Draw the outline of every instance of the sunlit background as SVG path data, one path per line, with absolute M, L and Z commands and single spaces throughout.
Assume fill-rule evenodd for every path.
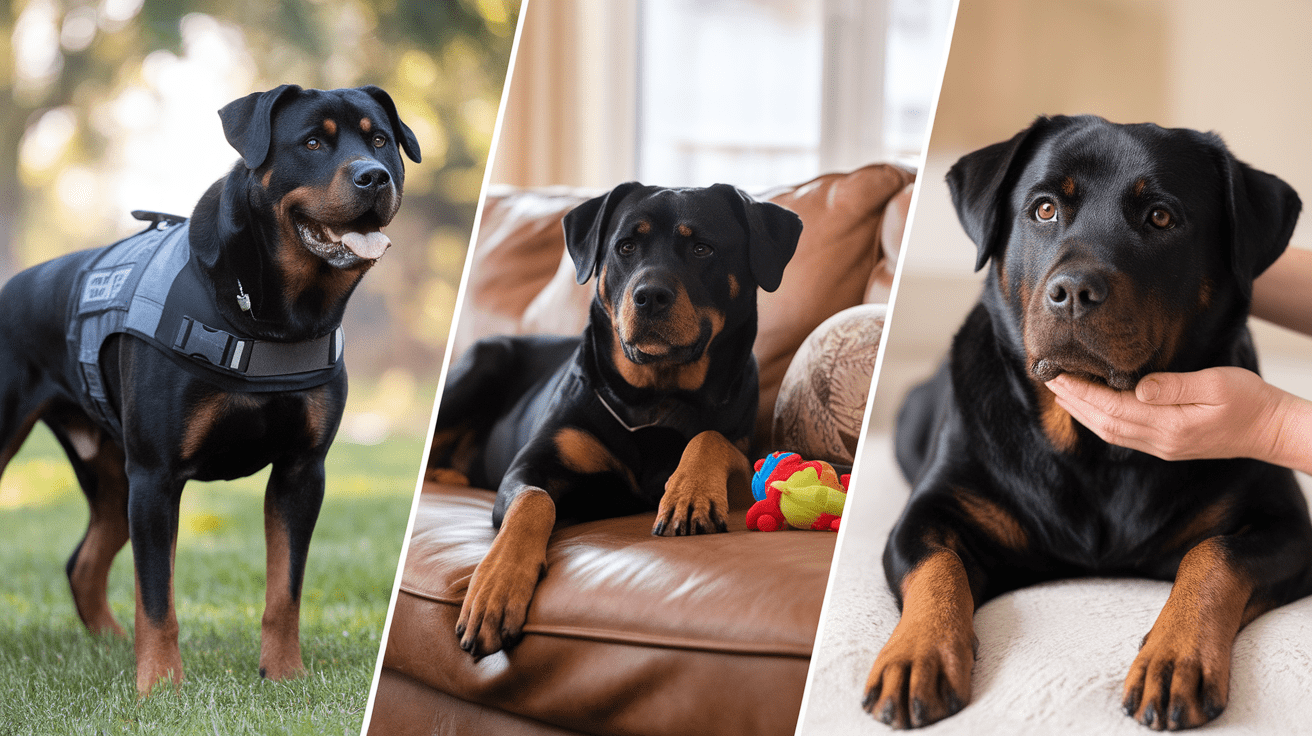
M 818 175 L 886 161 L 918 165 L 947 40 L 952 0 L 535 0 L 528 9 L 492 182 L 519 187 L 563 186 L 608 187 L 631 178 L 666 186 L 704 186 L 722 180 L 752 189 L 803 182 Z
M 188 214 L 208 185 L 225 174 L 238 157 L 224 139 L 216 110 L 233 99 L 283 83 L 328 88 L 376 84 L 388 90 L 422 146 L 423 164 L 408 163 L 404 203 L 389 232 L 395 246 L 364 280 L 348 308 L 345 325 L 351 396 L 339 441 L 374 444 L 397 434 L 421 438 L 428 418 L 515 29 L 519 0 L 263 1 L 30 0 L 12 3 L 0 40 L 0 204 L 0 278 L 71 250 L 103 245 L 140 228 L 127 213 L 136 208 Z

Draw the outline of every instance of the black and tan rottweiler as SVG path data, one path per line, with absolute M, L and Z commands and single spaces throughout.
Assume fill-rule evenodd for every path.
M 1286 183 L 1236 160 L 1216 135 L 1152 125 L 1118 125 L 1086 116 L 1041 118 L 1010 140 L 968 154 L 946 176 L 961 224 L 978 247 L 977 270 L 992 262 L 980 300 L 955 338 L 948 361 L 931 380 L 910 393 L 897 420 L 898 463 L 915 488 L 883 554 L 886 577 L 902 608 L 901 620 L 878 656 L 866 684 L 864 706 L 881 721 L 901 727 L 926 725 L 955 713 L 970 700 L 975 608 L 1002 593 L 1046 580 L 1083 575 L 1127 575 L 1175 581 L 1169 599 L 1130 667 L 1123 694 L 1125 713 L 1154 729 L 1195 727 L 1216 717 L 1227 704 L 1231 648 L 1237 631 L 1259 614 L 1312 592 L 1312 528 L 1303 496 L 1291 471 L 1249 459 L 1170 462 L 1105 443 L 1062 411 L 1043 383 L 1064 372 L 1128 390 L 1150 371 L 1191 371 L 1213 366 L 1257 367 L 1246 324 L 1253 280 L 1284 251 L 1299 213 L 1301 201 Z
M 511 645 L 520 637 L 530 600 L 544 568 L 548 537 L 555 525 L 658 510 L 652 534 L 669 536 L 725 531 L 730 492 L 749 502 L 751 467 L 744 454 L 753 431 L 759 392 L 753 345 L 757 329 L 756 290 L 776 290 L 803 228 L 797 215 L 774 204 L 755 201 L 730 185 L 672 190 L 629 182 L 570 211 L 563 220 L 566 244 L 581 284 L 597 276 L 589 321 L 582 337 L 495 337 L 478 342 L 452 367 L 438 413 L 432 464 L 455 467 L 475 486 L 498 489 L 492 522 L 498 531 L 490 551 L 473 574 L 455 630 L 462 648 L 479 658 Z
M 261 676 L 278 679 L 300 674 L 299 601 L 308 548 L 325 489 L 324 460 L 343 411 L 347 388 L 339 326 L 350 293 L 391 242 L 380 230 L 391 221 L 401 203 L 404 169 L 399 150 L 418 162 L 420 148 L 386 92 L 376 87 L 325 91 L 283 86 L 234 101 L 219 111 L 224 133 L 243 158 L 198 201 L 191 219 L 147 214 L 156 224 L 142 234 L 105 248 L 75 253 L 20 272 L 0 290 L 0 470 L 13 457 L 37 419 L 47 423 L 66 451 L 91 507 L 89 528 L 66 566 L 77 611 L 91 632 L 124 634 L 107 604 L 107 577 L 113 557 L 130 538 L 136 570 L 135 642 L 138 692 L 145 693 L 160 680 L 183 680 L 171 583 L 181 493 L 186 480 L 236 479 L 273 465 L 266 494 L 267 588 L 259 664 Z

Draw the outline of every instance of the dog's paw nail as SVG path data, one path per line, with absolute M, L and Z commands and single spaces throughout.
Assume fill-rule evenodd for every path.
M 1171 709 L 1168 721 L 1168 727 L 1174 730 L 1182 727 L 1185 715 L 1185 708 L 1183 704 L 1177 704 Z
M 891 697 L 876 717 L 881 722 L 889 725 L 893 725 L 896 719 L 897 709 L 896 703 Z
M 867 713 L 871 713 L 876 701 L 878 693 L 872 689 L 865 694 L 861 702 L 862 707 Z
M 913 726 L 919 727 L 927 724 L 928 720 L 928 709 L 924 702 L 918 698 L 913 698 L 910 709 L 911 722 Z

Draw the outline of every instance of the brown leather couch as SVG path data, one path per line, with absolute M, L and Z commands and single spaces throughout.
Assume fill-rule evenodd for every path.
M 731 515 L 730 533 L 681 538 L 651 537 L 652 513 L 558 528 L 549 545 L 547 570 L 530 607 L 524 638 L 513 650 L 475 662 L 457 646 L 454 628 L 470 575 L 491 544 L 493 492 L 426 481 L 419 500 L 369 729 L 370 734 L 791 734 L 797 718 L 836 535 L 820 532 L 747 532 L 741 510 Z M 755 349 L 762 379 L 756 441 L 761 449 L 778 449 L 771 431 L 776 399 L 793 355 L 819 324 L 848 306 L 886 301 L 914 176 L 900 167 L 874 165 L 757 195 L 795 210 L 805 222 L 802 240 L 777 292 L 759 294 L 760 325 Z M 564 250 L 560 217 L 595 191 L 496 192 L 487 199 L 460 321 L 454 337 L 457 353 L 487 333 L 581 332 L 593 284 L 578 286 Z

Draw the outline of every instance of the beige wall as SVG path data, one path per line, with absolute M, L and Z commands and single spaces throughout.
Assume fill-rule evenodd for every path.
M 1170 127 L 1191 127 L 1219 132 L 1242 160 L 1281 176 L 1312 202 L 1312 4 L 1304 0 L 1090 0 L 1057 3 L 1050 0 L 961 0 L 930 148 L 932 157 L 948 162 L 966 152 L 1011 136 L 1039 114 L 1097 114 L 1116 122 L 1153 122 Z M 1312 248 L 1312 227 L 1304 220 L 1294 241 Z

